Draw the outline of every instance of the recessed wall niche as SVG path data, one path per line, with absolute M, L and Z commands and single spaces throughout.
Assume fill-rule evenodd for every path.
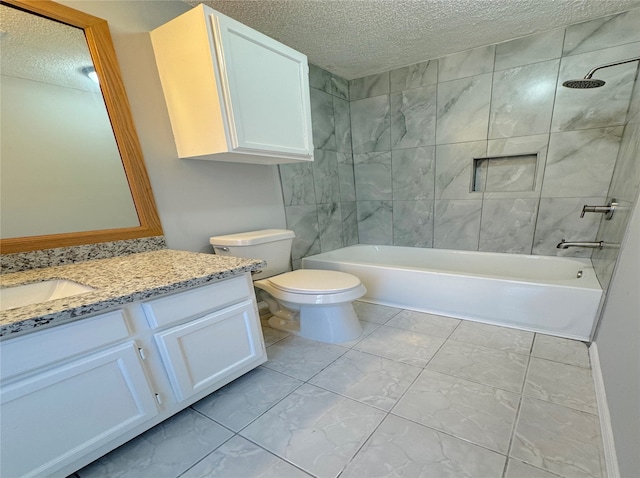
M 535 181 L 538 155 L 535 153 L 531 154 L 477 158 L 473 158 L 472 184 L 471 189 L 472 192 L 525 192 L 535 190 Z

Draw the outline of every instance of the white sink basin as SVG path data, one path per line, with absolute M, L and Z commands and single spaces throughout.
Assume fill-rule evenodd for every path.
M 73 296 L 90 292 L 95 290 L 94 288 L 71 281 L 67 280 L 49 280 L 41 282 L 13 286 L 0 289 L 0 310 L 5 310 L 54 300 Z

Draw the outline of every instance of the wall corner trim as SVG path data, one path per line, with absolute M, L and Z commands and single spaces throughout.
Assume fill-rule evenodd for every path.
M 598 413 L 601 432 L 606 474 L 607 478 L 621 478 L 615 447 L 614 438 L 604 382 L 600 365 L 597 345 L 594 341 L 589 348 L 589 353 L 595 390 Z

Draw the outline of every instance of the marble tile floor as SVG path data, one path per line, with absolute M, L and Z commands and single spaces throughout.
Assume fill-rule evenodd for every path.
M 324 477 L 361 478 L 393 476 L 413 477 L 526 478 L 605 478 L 599 423 L 587 347 L 582 342 L 359 302 L 355 306 L 364 328 L 363 337 L 341 345 L 321 344 L 266 327 L 264 333 L 269 361 L 76 473 L 75 477 L 147 477 L 152 478 L 197 477 L 245 478 Z

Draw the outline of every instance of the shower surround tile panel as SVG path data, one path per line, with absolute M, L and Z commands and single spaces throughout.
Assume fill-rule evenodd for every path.
M 358 233 L 359 243 L 364 244 L 387 245 L 393 245 L 393 239 L 392 206 L 392 201 L 357 201 Z
M 551 134 L 541 197 L 569 197 L 606 196 L 609 188 L 623 132 L 624 126 L 610 128 L 600 128 Z
M 344 242 L 343 240 L 342 217 L 341 204 L 337 202 L 334 203 L 318 204 L 318 222 L 320 238 L 321 251 L 325 252 L 341 248 Z
M 320 150 L 316 149 L 314 153 L 313 171 L 315 190 L 315 197 L 316 204 L 322 204 L 336 202 L 340 201 L 340 183 L 337 166 L 338 162 L 337 153 L 334 151 Z
M 529 356 L 486 347 L 454 341 L 450 338 L 429 363 L 426 368 L 433 371 L 439 372 L 456 377 L 469 380 L 505 390 L 520 393 L 524 380 Z
M 398 246 L 419 247 L 432 247 L 433 227 L 433 216 L 434 200 L 414 201 L 401 201 L 395 200 L 393 203 L 393 244 Z
M 215 421 L 236 432 L 242 429 L 302 384 L 301 381 L 263 367 L 258 367 L 191 406 L 199 412 Z
M 593 380 L 589 369 L 532 357 L 530 363 L 523 393 L 525 395 L 597 415 L 597 406 Z
M 331 94 L 331 82 L 332 74 L 329 72 L 313 64 L 309 64 L 309 86 L 324 92 Z
M 436 200 L 435 205 L 434 236 L 433 247 L 445 249 L 466 250 L 478 250 L 481 220 L 482 200 Z
M 336 142 L 336 148 L 338 152 L 351 154 L 351 122 L 349 105 L 349 101 L 334 97 L 333 100 L 333 109 L 335 130 Z
M 313 119 L 312 124 L 313 143 L 315 148 L 336 151 L 336 145 L 335 126 L 333 106 L 333 98 L 331 94 L 310 87 L 311 113 Z
M 583 205 L 588 204 L 597 205 L 606 203 L 606 197 L 586 197 L 582 198 L 541 198 L 540 202 L 532 252 L 536 255 L 558 255 L 574 257 L 590 257 L 592 249 L 583 248 L 557 249 L 557 245 L 563 238 L 567 241 L 595 241 L 597 231 L 601 218 L 599 214 L 586 214 L 583 219 L 580 216 Z
M 355 454 L 384 417 L 384 413 L 380 410 L 308 384 L 304 384 L 241 432 L 242 436 L 297 465 L 308 472 L 320 477 L 336 477 Z
M 226 478 L 233 477 L 272 478 L 309 478 L 308 474 L 241 437 L 236 435 L 227 442 L 187 471 L 181 478 Z
M 309 383 L 377 408 L 388 411 L 393 407 L 420 373 L 422 369 L 414 366 L 405 364 L 357 351 L 351 350 L 337 360 L 311 379 Z
M 625 121 L 627 111 L 638 66 L 636 62 L 604 69 L 597 71 L 594 77 L 607 82 L 603 87 L 591 89 L 572 89 L 563 87 L 562 82 L 566 80 L 582 78 L 586 75 L 588 71 L 597 66 L 638 56 L 640 49 L 640 43 L 632 43 L 626 45 L 572 56 L 564 57 L 561 62 L 554 109 L 551 127 L 551 132 L 567 131 L 623 125 Z
M 331 83 L 332 87 L 331 92 L 335 97 L 345 100 L 349 100 L 349 83 L 346 79 L 333 75 L 332 74 Z
M 355 179 L 354 173 L 353 156 L 349 153 L 337 153 L 339 183 L 340 189 L 340 200 L 343 202 L 352 202 L 356 200 Z
M 351 202 L 345 202 L 341 203 L 342 221 L 342 225 L 344 245 L 346 246 L 358 244 L 358 229 L 357 210 L 356 201 Z
M 393 409 L 393 414 L 446 433 L 503 454 L 507 453 L 512 430 L 521 395 L 427 370 L 425 369 Z
M 487 141 L 477 141 L 464 143 L 443 145 L 436 146 L 435 189 L 435 199 L 482 199 L 482 194 L 471 189 L 474 172 L 474 158 L 486 157 Z
M 313 169 L 313 164 L 308 162 L 299 162 L 279 165 L 279 170 L 285 206 L 291 206 L 315 204 L 315 185 Z
M 392 199 L 392 160 L 391 151 L 383 152 L 359 154 L 354 154 L 354 169 L 356 197 L 358 201 L 387 200 Z
M 567 56 L 585 52 L 599 50 L 632 42 L 640 42 L 640 9 L 636 8 L 627 12 L 622 13 L 576 24 L 567 27 L 563 51 L 563 55 Z
M 99 259 L 103 259 L 159 250 L 167 248 L 164 236 L 154 236 L 150 237 L 116 241 L 40 250 L 10 254 L 1 254 L 0 259 L 1 274 L 4 274 L 42 268 L 58 266 Z
M 538 211 L 538 199 L 508 199 L 484 199 L 483 204 L 480 230 L 479 251 L 525 254 L 531 253 Z
M 342 474 L 340 478 L 354 478 L 388 476 L 427 477 L 500 477 L 506 460 L 504 456 L 432 429 L 393 415 L 389 415 L 371 437 Z
M 392 180 L 393 200 L 416 200 L 433 199 L 435 192 L 435 147 L 431 146 L 411 149 L 405 149 L 392 151 L 391 155 L 392 167 Z
M 292 248 L 292 260 L 297 260 L 310 255 L 320 253 L 320 243 L 317 208 L 317 205 L 301 205 L 297 206 L 289 206 L 285 207 L 285 212 L 288 229 L 293 230 L 296 236 L 293 241 Z
M 561 57 L 565 32 L 565 29 L 561 28 L 545 32 L 516 39 L 496 45 L 495 71 L 503 70 L 559 58 Z
M 437 101 L 437 111 L 436 144 L 456 143 L 480 140 L 486 140 L 490 109 L 492 74 L 485 74 L 438 84 Z
M 374 97 L 350 102 L 351 123 L 352 131 L 352 145 L 353 153 L 364 153 L 376 151 L 388 151 L 391 149 L 390 144 L 390 108 L 388 95 Z
M 524 397 L 509 455 L 530 464 L 567 478 L 603 478 L 601 460 L 601 443 L 600 428 L 597 416 L 533 398 Z
M 245 259 L 226 256 L 164 249 L 160 250 L 104 259 L 94 260 L 59 266 L 0 275 L 0 285 L 4 287 L 55 279 L 65 279 L 93 287 L 94 291 L 66 298 L 0 311 L 0 335 L 4 338 L 13 337 L 18 333 L 26 333 L 38 330 L 42 327 L 58 325 L 81 319 L 98 312 L 110 310 L 123 305 L 148 299 L 163 294 L 182 291 L 190 288 L 208 284 L 218 280 L 261 269 L 266 264 L 261 260 Z
M 489 138 L 498 138 L 524 136 L 545 133 L 549 131 L 553 109 L 556 85 L 560 61 L 554 60 L 545 62 L 521 66 L 496 72 L 493 78 L 491 109 L 489 127 Z
M 156 477 L 178 476 L 188 469 L 190 465 L 203 458 L 233 436 L 233 433 L 189 408 L 187 408 L 153 428 L 77 472 L 80 478 L 92 478 L 105 477 L 138 478 L 142 476 Z
M 389 72 L 354 79 L 349 82 L 349 93 L 351 101 L 389 94 Z
M 390 71 L 390 90 L 392 93 L 436 84 L 438 80 L 438 60 L 432 60 L 415 64 Z
M 390 94 L 391 134 L 391 149 L 400 149 L 431 145 L 435 145 L 436 121 L 436 85 L 424 87 Z
M 487 46 L 452 54 L 439 59 L 439 71 L 438 82 L 444 82 L 491 72 L 493 70 L 495 53 L 495 44 Z

